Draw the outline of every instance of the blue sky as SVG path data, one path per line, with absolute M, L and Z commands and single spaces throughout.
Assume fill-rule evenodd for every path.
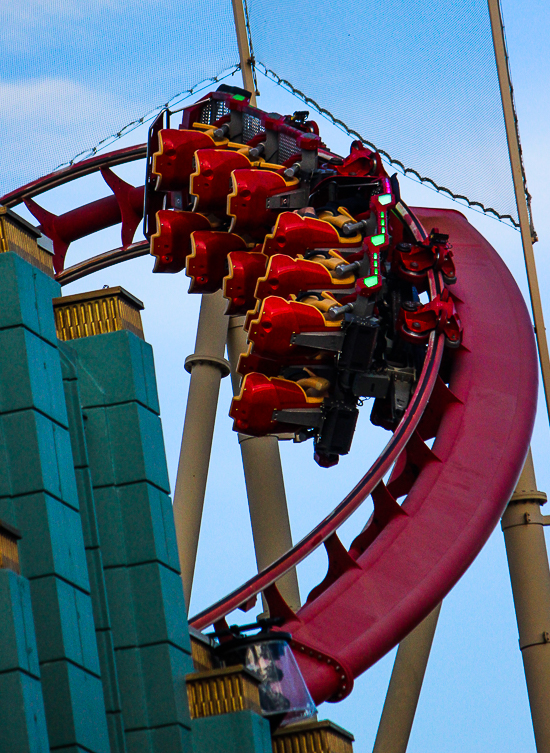
M 115 110 L 125 122 L 156 104 L 157 91 L 162 99 L 172 96 L 190 72 L 208 76 L 208 64 L 229 67 L 233 59 L 228 2 L 205 20 L 219 31 L 204 37 L 204 28 L 195 20 L 195 33 L 204 41 L 195 50 L 172 20 L 182 7 L 165 2 L 161 18 L 158 4 L 126 2 L 123 9 L 108 0 L 71 5 L 27 0 L 15 7 L 2 0 L 0 17 L 11 22 L 0 27 L 11 52 L 4 53 L 0 87 L 1 116 L 0 125 L 13 172 L 21 165 L 27 175 L 58 155 L 59 140 L 66 138 L 77 150 L 109 134 L 104 115 Z M 497 530 L 473 565 L 444 603 L 409 748 L 410 753 L 498 750 L 513 753 L 533 753 L 534 746 L 501 531 Z M 181 275 L 152 276 L 150 259 L 143 258 L 68 287 L 68 293 L 121 284 L 144 301 L 145 336 L 154 346 L 169 469 L 174 483 L 188 382 L 182 360 L 192 351 L 199 297 L 186 295 L 187 279 Z M 547 257 L 550 234 L 548 173 L 549 65 L 547 46 L 550 28 L 549 12 L 542 0 L 526 4 L 510 0 L 503 6 L 527 173 L 539 239 L 536 252 L 546 318 L 550 322 L 550 268 Z M 191 612 L 195 612 L 249 576 L 255 568 L 238 447 L 227 414 L 230 399 L 229 380 L 223 380 Z M 386 439 L 369 425 L 367 408 L 362 414 L 352 452 L 337 468 L 325 472 L 314 465 L 309 444 L 281 446 L 293 532 L 296 540 L 337 503 Z M 356 753 L 370 752 L 392 664 L 391 654 L 358 680 L 353 695 L 341 704 L 322 707 L 321 714 L 354 732 Z M 520 239 L 517 231 L 466 208 L 465 215 L 498 249 L 526 294 Z M 62 212 L 106 194 L 101 178 L 91 177 L 79 185 L 55 190 L 39 202 L 53 211 Z M 550 491 L 548 421 L 541 401 L 533 445 L 539 488 Z M 69 252 L 68 263 L 120 245 L 115 228 L 73 245 Z M 261 77 L 259 107 L 286 112 L 304 108 L 301 103 Z M 403 196 L 413 205 L 458 207 L 443 197 L 405 177 L 401 181 Z M 323 577 L 326 565 L 321 551 L 299 569 L 303 597 Z M 304 51 L 303 39 L 294 26 L 284 43 L 296 49 L 295 71 L 315 63 L 311 51 Z M 325 140 L 336 150 L 347 151 L 347 138 L 319 117 Z M 348 523 L 341 536 L 347 543 L 368 517 L 368 507 Z M 389 67 L 381 96 L 402 84 L 403 71 Z M 122 167 L 118 174 L 137 185 L 143 182 L 142 164 Z M 363 106 L 350 77 L 349 113 L 360 118 Z M 111 21 L 109 49 L 101 48 L 101 22 L 107 16 Z M 371 28 L 365 4 L 356 4 L 360 28 Z M 429 151 L 420 119 L 417 132 L 408 133 L 408 141 L 416 139 Z M 138 143 L 144 140 L 143 127 L 118 145 Z M 110 55 L 117 61 L 117 71 L 111 77 L 103 61 Z M 134 41 L 142 35 L 148 44 L 139 50 L 127 39 L 130 30 Z M 136 24 L 140 10 L 147 18 L 147 36 Z M 416 92 L 409 74 L 411 90 L 422 100 L 426 92 Z M 327 79 L 325 69 L 314 68 L 321 78 Z M 39 52 L 34 42 L 47 42 Z M 474 152 L 466 158 L 475 164 Z

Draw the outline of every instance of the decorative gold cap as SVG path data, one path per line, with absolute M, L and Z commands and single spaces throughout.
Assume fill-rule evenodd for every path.
M 354 738 L 352 734 L 328 720 L 319 721 L 312 720 L 294 724 L 280 728 L 273 733 L 272 738 L 273 753 L 292 753 L 296 751 L 303 753 L 353 753 L 352 745 Z
M 261 715 L 258 686 L 261 680 L 242 665 L 237 665 L 186 675 L 186 682 L 191 719 L 218 715 L 246 710 L 251 710 Z
M 123 330 L 128 330 L 142 339 L 144 338 L 140 312 L 144 307 L 142 302 L 123 288 L 118 286 L 75 295 L 62 297 L 53 299 L 57 335 L 60 340 L 65 341 Z
M 20 569 L 18 547 L 17 541 L 22 538 L 20 531 L 0 519 L 0 568 L 4 569 L 8 569 L 20 574 Z
M 53 262 L 53 245 L 51 241 L 41 234 L 40 230 L 6 207 L 0 205 L 0 253 L 13 252 L 51 277 L 54 277 Z

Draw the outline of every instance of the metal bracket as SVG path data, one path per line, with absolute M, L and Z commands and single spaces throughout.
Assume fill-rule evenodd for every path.
M 198 363 L 204 363 L 218 368 L 221 372 L 222 379 L 230 374 L 231 370 L 229 362 L 225 359 L 216 357 L 206 354 L 201 354 L 195 353 L 186 357 L 184 364 L 184 368 L 188 373 L 192 373 L 193 366 Z
M 523 639 L 519 638 L 519 645 L 521 651 L 532 646 L 550 643 L 550 631 L 542 631 L 537 638 Z
M 550 525 L 550 515 L 542 515 L 540 508 L 540 501 L 537 499 L 527 499 L 514 504 L 514 502 L 509 504 L 501 520 L 501 527 L 503 531 L 513 527 L 528 525 L 540 525 L 545 526 Z M 526 511 L 519 506 L 523 503 L 531 503 L 536 507 L 531 511 Z
M 266 203 L 266 208 L 274 210 L 290 210 L 299 209 L 307 206 L 309 198 L 309 193 L 302 189 L 297 190 L 275 195 L 267 198 Z
M 343 331 L 333 333 L 321 332 L 308 332 L 291 335 L 291 344 L 318 349 L 341 352 L 345 335 Z
M 320 410 L 296 409 L 276 410 L 273 413 L 273 419 L 282 423 L 290 424 L 314 428 L 318 428 L 321 426 L 323 419 L 323 415 Z

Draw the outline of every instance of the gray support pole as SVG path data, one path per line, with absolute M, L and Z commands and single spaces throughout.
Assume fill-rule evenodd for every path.
M 513 96 L 499 0 L 488 0 L 495 56 L 498 74 L 505 125 L 518 214 L 533 317 L 534 321 L 548 415 L 550 419 L 550 360 L 533 248 L 533 241 L 537 241 L 535 232 L 531 225 L 526 195 L 526 188 Z
M 537 491 L 536 479 L 530 450 L 513 496 L 502 518 L 502 522 L 519 634 L 519 644 L 523 661 L 537 751 L 543 753 L 550 751 L 550 572 L 543 526 L 550 524 L 550 516 L 541 516 L 540 506 L 546 502 L 546 494 Z
M 202 299 L 194 354 L 185 359 L 185 368 L 191 372 L 191 377 L 173 503 L 173 508 L 179 557 L 186 603 L 189 608 L 198 545 L 218 399 L 221 378 L 229 374 L 229 363 L 223 358 L 227 333 L 228 317 L 224 316 L 225 301 L 221 292 L 203 296 Z
M 276 437 L 250 437 L 239 434 L 239 441 L 241 449 L 258 571 L 266 567 L 292 547 L 292 539 L 278 441 Z M 227 339 L 228 356 L 231 366 L 231 375 L 234 394 L 239 394 L 241 377 L 236 372 L 239 355 L 247 350 L 246 335 L 243 329 L 244 317 L 231 317 Z M 291 608 L 297 610 L 301 603 L 295 568 L 277 582 L 279 590 Z
M 373 753 L 405 753 L 408 743 L 436 628 L 441 607 L 440 603 L 399 645 L 383 709 L 374 746 Z

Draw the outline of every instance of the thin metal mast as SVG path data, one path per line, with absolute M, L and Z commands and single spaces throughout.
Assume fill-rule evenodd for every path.
M 236 31 L 239 54 L 241 70 L 244 88 L 252 93 L 250 100 L 250 104 L 254 107 L 256 106 L 256 88 L 254 78 L 253 61 L 249 45 L 246 23 L 246 18 L 244 9 L 243 0 L 232 0 L 232 4 Z
M 514 102 L 504 34 L 504 30 L 499 0 L 488 0 L 494 48 L 499 81 L 504 118 L 517 207 L 531 303 L 548 414 L 550 420 L 550 364 L 547 340 L 533 248 L 533 244 L 537 239 L 530 220 L 524 171 L 522 161 Z

